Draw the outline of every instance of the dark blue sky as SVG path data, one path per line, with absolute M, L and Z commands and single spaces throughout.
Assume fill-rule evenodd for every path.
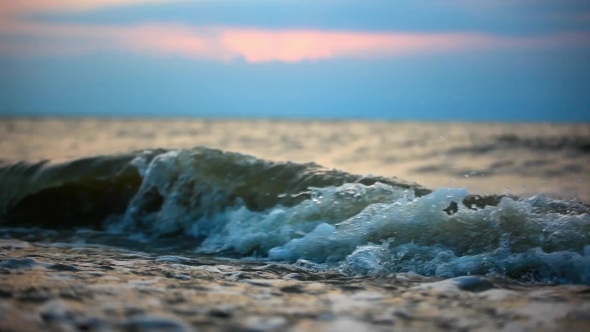
M 142 116 L 359 118 L 405 120 L 536 121 L 590 121 L 590 35 L 590 6 L 582 1 L 499 1 L 492 4 L 475 1 L 418 1 L 405 4 L 378 1 L 365 4 L 359 1 L 244 1 L 240 2 L 218 1 L 147 3 L 141 0 L 126 0 L 131 4 L 114 6 L 107 0 L 96 0 L 82 4 L 65 0 L 56 0 L 40 3 L 29 0 L 11 4 L 0 15 L 0 115 Z

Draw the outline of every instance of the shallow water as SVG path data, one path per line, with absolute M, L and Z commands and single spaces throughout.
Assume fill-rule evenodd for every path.
M 268 161 L 243 154 L 205 148 L 144 150 L 98 157 L 88 157 L 60 163 L 6 162 L 0 171 L 0 204 L 4 237 L 38 237 L 41 242 L 98 243 L 161 252 L 232 257 L 246 260 L 286 262 L 318 271 L 331 271 L 344 275 L 386 275 L 404 272 L 448 278 L 475 274 L 511 278 L 525 281 L 590 284 L 590 223 L 589 208 L 575 199 L 560 200 L 540 192 L 531 197 L 520 198 L 511 192 L 499 192 L 495 195 L 473 195 L 483 191 L 460 185 L 428 189 L 418 184 L 390 177 L 351 174 L 343 171 L 326 169 L 316 164 Z M 557 144 L 546 137 L 522 138 L 503 135 L 498 139 L 516 144 L 519 149 L 550 151 L 579 160 L 587 159 L 586 142 L 573 138 L 562 138 Z M 492 141 L 484 150 L 472 146 L 471 154 L 476 160 L 498 149 Z M 49 233 L 25 231 L 19 233 L 19 227 L 38 227 L 57 230 Z M 582 126 L 573 126 L 565 137 L 587 129 Z M 482 178 L 484 174 L 473 171 L 464 176 L 478 175 Z

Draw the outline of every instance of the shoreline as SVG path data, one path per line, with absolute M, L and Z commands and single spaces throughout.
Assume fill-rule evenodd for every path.
M 43 245 L 16 240 L 0 240 L 3 250 L 0 254 L 0 307 L 3 311 L 0 327 L 3 331 L 67 330 L 72 329 L 122 331 L 152 330 L 181 331 L 287 331 L 325 330 L 352 331 L 387 331 L 393 328 L 409 331 L 445 331 L 450 329 L 466 331 L 535 330 L 542 331 L 587 330 L 590 326 L 590 287 L 580 285 L 529 285 L 500 279 L 471 277 L 462 287 L 455 279 L 443 280 L 402 273 L 388 277 L 346 277 L 328 273 L 314 272 L 295 265 L 167 256 L 161 256 L 107 247 L 101 248 L 80 245 L 62 246 Z

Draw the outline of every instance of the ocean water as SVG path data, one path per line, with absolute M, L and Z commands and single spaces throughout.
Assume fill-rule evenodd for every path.
M 579 164 L 589 153 L 583 134 L 588 127 L 552 128 L 563 135 L 555 143 L 550 136 L 522 137 L 504 133 L 473 138 L 471 157 L 481 165 L 484 159 L 490 166 L 503 167 L 496 156 L 498 139 L 511 142 L 519 147 L 505 147 L 505 156 L 520 153 L 519 162 L 528 162 L 534 172 L 541 166 L 562 166 L 575 173 L 574 181 L 571 174 L 547 176 L 565 184 L 547 192 L 503 190 L 494 193 L 495 186 L 475 188 L 464 179 L 478 176 L 494 183 L 502 179 L 480 169 L 464 173 L 462 181 L 451 179 L 448 186 L 428 186 L 390 176 L 361 174 L 323 167 L 316 163 L 267 160 L 252 156 L 242 151 L 228 151 L 206 147 L 184 148 L 153 148 L 94 156 L 55 157 L 56 162 L 6 156 L 0 171 L 0 234 L 5 237 L 37 236 L 40 241 L 84 241 L 119 245 L 152 246 L 164 251 L 296 264 L 312 270 L 330 270 L 347 275 L 388 275 L 403 272 L 448 278 L 469 275 L 486 275 L 533 282 L 590 284 L 590 207 L 579 200 L 587 191 L 581 180 L 587 173 L 587 164 Z M 461 144 L 437 150 L 426 166 L 414 167 L 414 175 L 448 166 L 448 172 L 454 172 L 458 163 L 447 164 L 445 159 L 461 155 Z M 17 138 L 25 120 L 5 123 L 5 132 Z M 278 137 L 273 122 L 265 122 L 270 147 Z M 362 150 L 357 153 L 358 163 L 363 164 L 362 156 L 377 152 Z M 518 182 L 530 182 L 532 177 L 523 170 Z M 447 138 L 443 135 L 430 136 L 432 145 Z M 342 127 L 336 123 L 331 130 L 336 137 Z M 574 183 L 579 196 L 568 195 Z M 552 158 L 566 158 L 547 163 L 541 162 Z M 302 134 L 299 145 L 308 144 Z M 484 137 L 496 137 L 483 145 Z M 29 119 L 29 126 L 42 126 Z M 415 135 L 406 137 L 409 143 Z M 384 131 L 380 137 L 391 135 Z

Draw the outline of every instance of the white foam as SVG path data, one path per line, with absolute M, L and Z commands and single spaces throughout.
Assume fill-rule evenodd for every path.
M 311 198 L 293 207 L 278 206 L 266 211 L 251 211 L 238 202 L 235 206 L 225 207 L 217 213 L 200 215 L 179 202 L 187 197 L 169 186 L 161 174 L 179 169 L 169 166 L 180 161 L 173 153 L 159 156 L 148 166 L 140 192 L 156 188 L 164 200 L 162 207 L 151 216 L 142 217 L 141 223 L 160 233 L 182 231 L 186 234 L 206 237 L 197 251 L 211 253 L 230 252 L 274 260 L 294 262 L 303 260 L 337 269 L 343 273 L 373 275 L 388 273 L 410 272 L 441 277 L 453 277 L 473 274 L 522 276 L 530 273 L 530 278 L 546 281 L 590 283 L 590 218 L 589 214 L 567 215 L 551 212 L 547 207 L 558 204 L 542 195 L 519 202 L 505 196 L 496 207 L 488 206 L 482 209 L 469 209 L 460 204 L 456 213 L 450 216 L 444 210 L 453 202 L 460 202 L 469 194 L 465 188 L 441 188 L 423 197 L 415 198 L 413 192 L 379 183 L 369 186 L 357 183 L 325 188 L 310 188 Z M 213 191 L 200 201 L 215 206 L 217 192 Z M 133 206 L 142 203 L 135 200 L 128 211 L 127 220 L 135 219 Z M 559 202 L 565 206 L 570 203 Z

